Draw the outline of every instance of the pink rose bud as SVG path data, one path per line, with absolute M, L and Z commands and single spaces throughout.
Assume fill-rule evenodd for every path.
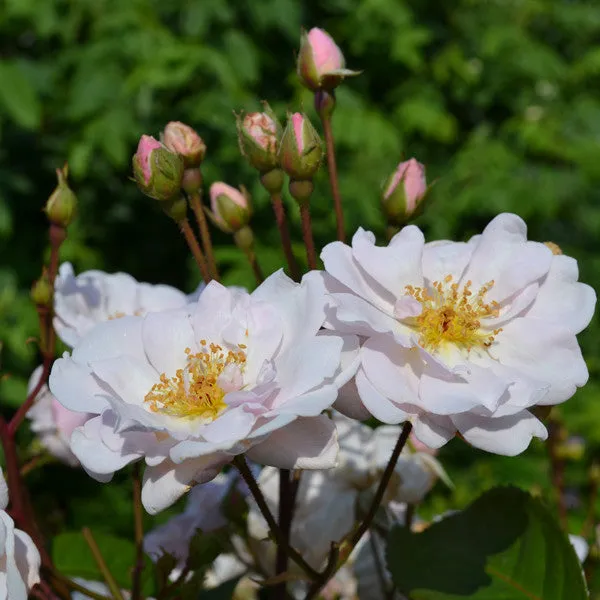
M 143 135 L 140 140 L 136 153 L 133 158 L 133 168 L 135 181 L 142 192 L 150 197 L 161 201 L 174 199 L 180 192 L 184 168 L 183 159 L 176 153 L 169 150 L 161 143 L 151 136 Z
M 245 189 L 239 190 L 222 182 L 216 182 L 211 185 L 209 195 L 210 195 L 211 213 L 212 220 L 216 226 L 226 233 L 233 233 L 239 230 L 249 222 L 251 212 L 248 195 Z
M 307 117 L 300 113 L 295 113 L 288 117 L 288 121 L 281 140 L 279 158 L 282 169 L 294 180 L 310 180 L 319 168 L 322 156 L 322 145 L 318 134 Z
M 44 208 L 45 213 L 52 224 L 62 228 L 68 227 L 74 219 L 77 213 L 77 198 L 75 194 L 68 185 L 68 164 L 61 169 L 56 169 L 58 184 L 50 196 Z
M 202 139 L 193 128 L 181 122 L 174 121 L 167 124 L 162 135 L 162 140 L 167 149 L 180 155 L 183 159 L 186 168 L 197 167 L 202 163 L 206 154 L 206 145 Z
M 345 69 L 345 60 L 341 51 L 332 38 L 323 29 L 313 28 L 308 33 L 302 32 L 301 45 L 298 57 L 297 68 L 298 74 L 303 84 L 308 88 L 314 91 L 321 89 L 332 90 L 340 84 L 345 77 L 358 75 L 358 72 Z
M 241 151 L 251 165 L 263 174 L 278 167 L 278 154 L 279 140 L 281 133 L 279 124 L 274 114 L 269 107 L 265 105 L 266 111 L 250 113 L 244 116 L 238 115 L 237 120 L 238 139 Z
M 412 157 L 409 161 L 401 162 L 386 184 L 382 201 L 384 211 L 389 221 L 396 225 L 404 225 L 410 218 L 419 215 L 417 211 L 425 198 L 428 190 L 425 175 L 425 167 Z

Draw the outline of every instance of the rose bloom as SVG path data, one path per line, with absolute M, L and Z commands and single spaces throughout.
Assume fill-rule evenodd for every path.
M 29 590 L 39 581 L 40 555 L 30 536 L 24 532 L 15 528 L 13 520 L 5 510 L 8 505 L 9 498 L 7 485 L 3 475 L 0 470 L 0 600 L 27 600 Z
M 575 259 L 555 253 L 546 245 L 526 240 L 526 225 L 517 215 L 501 214 L 467 243 L 443 241 L 425 244 L 422 232 L 415 226 L 404 227 L 385 248 L 376 246 L 374 235 L 359 228 L 349 246 L 337 241 L 325 247 L 321 256 L 327 273 L 312 275 L 323 282 L 336 306 L 328 315 L 328 326 L 339 332 L 359 334 L 364 341 L 360 351 L 360 364 L 353 390 L 346 389 L 336 407 L 340 410 L 364 418 L 369 413 L 385 423 L 412 422 L 416 438 L 434 449 L 443 445 L 457 433 L 474 446 L 500 454 L 515 455 L 525 450 L 533 436 L 545 439 L 548 431 L 531 411 L 535 406 L 561 404 L 588 380 L 588 372 L 575 336 L 590 322 L 597 298 L 592 288 L 578 281 L 578 269 Z
M 197 483 L 209 481 L 237 454 L 246 453 L 250 460 L 283 468 L 322 469 L 334 466 L 337 453 L 336 431 L 332 421 L 320 413 L 335 401 L 339 387 L 353 375 L 355 363 L 345 357 L 357 355 L 358 343 L 354 336 L 317 335 L 325 319 L 326 297 L 312 279 L 296 284 L 279 270 L 251 294 L 231 290 L 213 281 L 205 288 L 195 306 L 136 317 L 124 317 L 99 324 L 76 345 L 72 354 L 55 361 L 50 378 L 50 390 L 67 409 L 98 415 L 73 432 L 70 447 L 89 474 L 101 481 L 109 481 L 115 471 L 142 457 L 146 463 L 142 494 L 143 504 L 151 514 L 164 509 Z M 351 367 L 342 369 L 342 357 Z
M 128 315 L 141 315 L 151 312 L 184 307 L 190 299 L 183 292 L 166 285 L 154 285 L 137 281 L 127 273 L 118 273 L 110 274 L 95 270 L 86 271 L 76 276 L 70 263 L 63 263 L 60 267 L 55 286 L 54 305 L 55 313 L 54 326 L 58 336 L 68 347 L 73 347 L 81 337 L 91 330 L 96 324 Z

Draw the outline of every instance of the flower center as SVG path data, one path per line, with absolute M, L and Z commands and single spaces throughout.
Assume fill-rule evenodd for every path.
M 222 387 L 221 379 L 233 374 L 224 371 L 235 371 L 238 375 L 243 369 L 246 361 L 245 346 L 239 345 L 240 351 L 224 350 L 221 346 L 201 340 L 203 351 L 193 354 L 189 348 L 184 349 L 187 355 L 185 367 L 177 370 L 174 377 L 169 378 L 163 373 L 160 377 L 160 382 L 155 384 L 143 400 L 149 404 L 150 410 L 181 418 L 200 418 L 206 423 L 214 421 L 227 406 L 223 399 L 226 393 Z
M 442 282 L 434 281 L 431 292 L 426 288 L 406 286 L 406 293 L 421 303 L 421 314 L 411 318 L 411 324 L 420 334 L 419 343 L 423 348 L 435 351 L 444 343 L 451 343 L 467 351 L 475 347 L 488 348 L 502 329 L 496 329 L 491 332 L 481 330 L 481 319 L 499 317 L 499 305 L 496 301 L 486 302 L 484 297 L 494 285 L 493 280 L 485 284 L 474 294 L 471 289 L 472 281 L 468 281 L 460 288 L 459 283 L 453 283 L 453 276 L 447 275 Z

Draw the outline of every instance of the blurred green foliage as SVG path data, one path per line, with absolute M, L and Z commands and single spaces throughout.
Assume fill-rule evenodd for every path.
M 380 185 L 402 157 L 414 156 L 427 165 L 429 180 L 437 179 L 429 209 L 420 221 L 430 239 L 441 237 L 465 238 L 479 231 L 496 213 L 512 210 L 528 220 L 531 238 L 553 241 L 579 260 L 583 280 L 594 285 L 600 274 L 600 95 L 600 6 L 590 0 L 332 0 L 317 2 L 290 0 L 254 0 L 248 3 L 196 0 L 3 0 L 0 8 L 0 337 L 3 344 L 2 371 L 11 375 L 0 384 L 4 411 L 22 402 L 26 379 L 35 362 L 35 347 L 26 340 L 36 334 L 36 316 L 27 298 L 29 284 L 38 276 L 46 250 L 46 223 L 40 208 L 54 186 L 54 169 L 67 160 L 81 207 L 79 221 L 71 228 L 62 259 L 72 261 L 78 271 L 93 268 L 127 271 L 140 280 L 169 283 L 191 291 L 199 279 L 176 228 L 130 183 L 130 157 L 142 132 L 157 135 L 168 120 L 181 120 L 196 127 L 210 149 L 203 170 L 207 184 L 218 179 L 247 186 L 253 194 L 259 259 L 268 273 L 284 263 L 268 199 L 238 152 L 232 111 L 259 109 L 259 100 L 267 99 L 280 116 L 302 106 L 316 122 L 310 94 L 299 87 L 293 68 L 301 26 L 327 28 L 344 50 L 348 66 L 365 72 L 340 88 L 334 126 L 348 233 L 361 226 L 375 230 L 383 239 L 384 225 L 379 209 Z M 443 490 L 434 495 L 424 513 L 465 505 L 490 484 L 512 482 L 545 494 L 549 488 L 543 445 L 537 444 L 521 459 L 482 456 L 456 440 L 441 456 L 457 486 L 453 495 Z M 75 498 L 47 486 L 74 476 L 59 467 L 48 467 L 30 479 L 46 503 L 47 529 L 81 527 L 86 519 L 102 521 L 103 505 L 112 507 L 106 530 L 130 531 L 127 485 L 99 486 L 82 476 Z M 571 431 L 587 438 L 585 462 L 567 471 L 567 485 L 575 488 L 572 530 L 583 523 L 586 509 L 585 463 L 600 456 L 600 338 L 597 318 L 581 338 L 592 381 L 560 411 Z M 314 230 L 319 247 L 332 239 L 335 226 L 325 171 L 318 178 L 313 209 Z M 227 235 L 214 234 L 226 284 L 252 285 L 252 274 Z M 286 197 L 299 259 L 304 259 L 297 210 Z M 78 505 L 77 511 L 61 510 L 67 505 Z

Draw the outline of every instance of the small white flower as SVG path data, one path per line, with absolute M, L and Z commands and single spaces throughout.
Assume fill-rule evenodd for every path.
M 54 306 L 55 312 L 54 327 L 59 337 L 67 346 L 74 347 L 83 336 L 99 323 L 128 315 L 143 315 L 147 313 L 184 307 L 187 303 L 197 297 L 199 290 L 189 297 L 175 288 L 165 285 L 155 285 L 139 282 L 126 273 L 118 273 L 110 274 L 96 270 L 87 271 L 75 276 L 71 263 L 62 263 L 55 283 Z
M 589 546 L 586 540 L 582 537 L 577 535 L 569 534 L 569 540 L 580 562 L 581 563 L 585 562 L 589 552 Z
M 155 513 L 171 504 L 194 485 L 211 480 L 235 454 L 246 453 L 250 460 L 283 468 L 319 469 L 334 465 L 338 447 L 334 425 L 321 412 L 335 401 L 339 387 L 352 377 L 356 362 L 346 358 L 356 356 L 359 341 L 353 336 L 317 335 L 325 318 L 326 297 L 315 282 L 307 280 L 297 285 L 280 271 L 271 276 L 250 295 L 210 282 L 193 307 L 113 320 L 99 324 L 76 345 L 72 354 L 55 361 L 50 378 L 50 390 L 67 409 L 98 414 L 72 433 L 71 448 L 89 474 L 101 481 L 109 481 L 115 471 L 142 457 L 147 461 L 141 498 L 148 512 Z
M 366 502 L 370 500 L 390 457 L 401 428 L 396 426 L 384 426 L 375 430 L 335 412 L 333 420 L 337 428 L 340 448 L 337 466 L 328 471 L 303 472 L 298 491 L 291 533 L 292 544 L 313 567 L 321 568 L 328 555 L 331 542 L 340 540 L 350 532 L 357 518 L 357 507 L 364 494 Z M 405 447 L 384 498 L 384 505 L 397 507 L 398 502 L 419 502 L 433 485 L 439 472 L 443 472 L 435 459 L 429 455 L 412 452 Z M 277 515 L 279 482 L 279 475 L 276 469 L 265 466 L 257 480 L 272 511 Z M 249 499 L 248 527 L 250 535 L 257 540 L 265 539 L 268 534 L 268 526 L 253 499 Z
M 311 275 L 322 280 L 336 305 L 328 317 L 329 325 L 334 331 L 359 334 L 363 339 L 354 393 L 345 387 L 336 408 L 348 414 L 360 415 L 365 409 L 385 424 L 412 421 L 417 438 L 432 448 L 440 447 L 458 432 L 472 445 L 499 454 L 514 455 L 524 451 L 533 436 L 546 439 L 546 427 L 528 410 L 538 405 L 551 405 L 566 401 L 588 380 L 588 372 L 575 336 L 590 323 L 597 296 L 591 287 L 578 282 L 577 262 L 568 256 L 556 255 L 544 244 L 527 241 L 525 224 L 517 215 L 503 214 L 495 218 L 482 233 L 465 244 L 445 241 L 425 244 L 422 232 L 415 226 L 404 227 L 386 247 L 376 247 L 374 235 L 361 229 L 354 235 L 351 247 L 337 241 L 326 246 L 321 254 L 327 273 Z
M 76 466 L 80 463 L 70 449 L 70 438 L 74 429 L 82 425 L 93 415 L 86 413 L 80 413 L 69 410 L 60 404 L 49 390 L 45 383 L 41 388 L 31 408 L 27 413 L 27 418 L 31 420 L 30 430 L 36 434 L 44 448 L 53 456 L 62 462 L 72 466 Z M 28 394 L 37 386 L 43 368 L 40 366 L 35 369 L 30 378 L 28 388 Z
M 0 471 L 0 600 L 27 600 L 29 590 L 40 581 L 39 572 L 41 562 L 39 553 L 31 538 L 24 532 L 15 528 L 13 520 L 5 511 L 8 504 L 8 489 L 3 475 Z

